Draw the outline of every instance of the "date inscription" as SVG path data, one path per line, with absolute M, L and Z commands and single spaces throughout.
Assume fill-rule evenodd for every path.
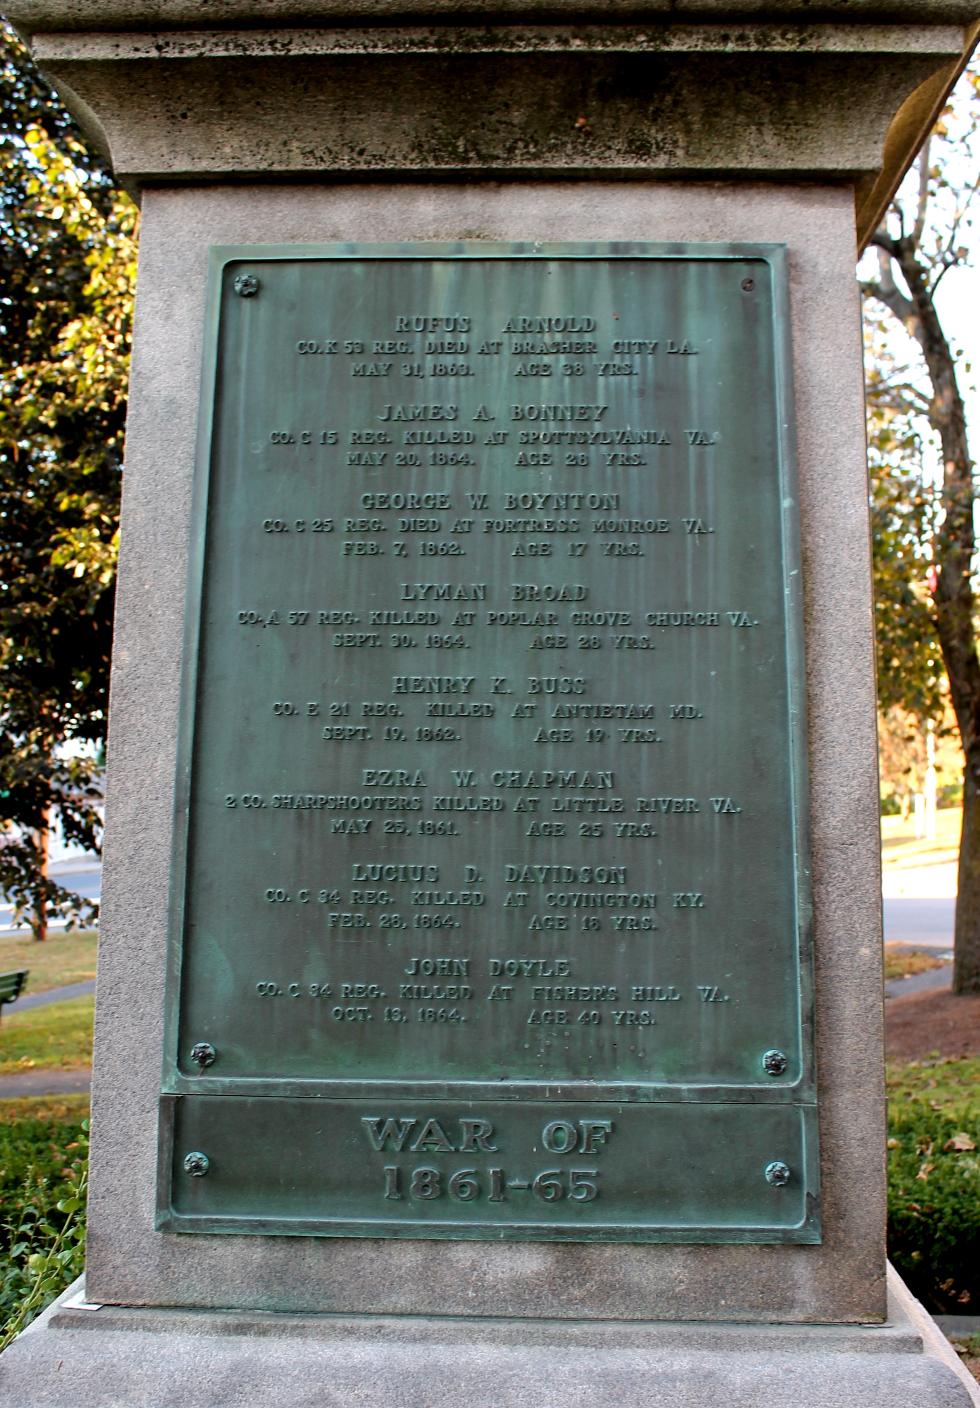
M 623 247 L 452 252 L 426 248 L 220 253 L 214 269 L 213 431 L 202 461 L 200 572 L 191 589 L 200 629 L 184 695 L 194 728 L 181 766 L 190 782 L 176 931 L 179 1013 L 170 1035 L 175 1126 L 195 1132 L 186 1101 L 250 1100 L 279 1139 L 312 1081 L 342 1130 L 357 1195 L 332 1187 L 327 1211 L 311 1186 L 313 1230 L 365 1230 L 361 1220 L 503 1229 L 622 1227 L 683 1241 L 686 1226 L 716 1226 L 703 1207 L 678 1219 L 643 1214 L 629 1180 L 653 1157 L 650 1120 L 621 1113 L 677 1105 L 701 1141 L 729 1096 L 748 1126 L 772 1106 L 794 1121 L 813 1093 L 806 1035 L 808 915 L 797 551 L 778 259 L 774 253 Z M 189 1055 L 202 1041 L 217 1052 L 206 1072 Z M 239 273 L 259 279 L 254 298 L 234 293 Z M 780 1221 L 752 1202 L 744 1200 L 760 1228 Z M 772 1049 L 786 1056 L 777 1076 L 762 1061 Z

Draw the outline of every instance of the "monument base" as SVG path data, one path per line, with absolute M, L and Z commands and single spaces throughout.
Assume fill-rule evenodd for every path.
M 272 1403 L 278 1408 L 310 1408 L 321 1405 L 526 1408 L 531 1405 L 697 1408 L 716 1403 L 736 1408 L 837 1408 L 857 1402 L 871 1408 L 976 1408 L 980 1394 L 938 1329 L 894 1273 L 889 1274 L 889 1320 L 878 1326 L 815 1326 L 544 1321 L 318 1316 L 87 1305 L 80 1281 L 70 1288 L 8 1349 L 0 1363 L 1 1408 L 233 1408 Z

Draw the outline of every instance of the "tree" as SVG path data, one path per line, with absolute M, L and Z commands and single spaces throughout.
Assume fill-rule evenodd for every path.
M 47 842 L 56 819 L 68 838 L 96 851 L 100 843 L 100 751 L 104 749 L 131 302 L 135 271 L 136 214 L 32 64 L 24 47 L 8 27 L 0 29 L 0 609 L 0 887 L 43 940 L 49 913 L 76 920 L 92 907 L 48 879 Z
M 980 668 L 974 598 L 975 492 L 964 402 L 958 379 L 958 357 L 944 329 L 937 295 L 949 272 L 967 265 L 973 204 L 980 181 L 971 148 L 980 127 L 980 75 L 969 70 L 873 240 L 876 274 L 862 282 L 865 296 L 890 316 L 892 329 L 899 329 L 898 348 L 870 379 L 873 487 L 879 638 L 879 680 L 885 707 L 898 704 L 922 716 L 938 716 L 942 683 L 937 670 L 937 645 L 963 749 L 963 824 L 959 856 L 953 987 L 957 993 L 980 992 Z M 930 442 L 936 445 L 939 461 L 934 484 L 915 461 L 928 458 Z

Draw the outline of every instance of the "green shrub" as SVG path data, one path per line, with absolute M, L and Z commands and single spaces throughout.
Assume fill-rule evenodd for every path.
M 925 1102 L 912 1099 L 902 1105 L 893 1100 L 890 1112 L 888 1150 L 888 1248 L 890 1258 L 913 1293 L 934 1313 L 980 1313 L 980 1117 L 930 1108 Z
M 934 1313 L 980 1313 L 980 1116 L 968 1096 L 974 1063 L 938 1063 L 936 1070 L 915 1065 L 892 1069 L 888 1151 L 888 1254 L 913 1293 Z M 69 1119 L 22 1119 L 0 1126 L 0 1350 L 82 1271 L 88 1121 Z M 943 1110 L 932 1106 L 949 1102 L 955 1108 Z M 899 1087 L 899 1074 L 907 1076 L 904 1088 Z
M 28 1119 L 11 1124 L 0 1124 L 0 1350 L 82 1271 L 84 1254 L 84 1215 L 88 1145 L 87 1122 Z

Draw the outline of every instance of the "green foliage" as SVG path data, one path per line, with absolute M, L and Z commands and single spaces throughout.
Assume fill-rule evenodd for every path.
M 887 943 L 884 950 L 884 977 L 886 981 L 913 976 L 923 972 L 945 967 L 946 961 L 936 957 L 934 951 L 923 951 L 903 944 Z
M 26 1120 L 10 1125 L 0 1124 L 0 1303 L 0 1351 L 81 1272 L 83 1264 L 88 1141 L 88 1123 Z
M 888 1177 L 888 1254 L 914 1293 L 931 1311 L 980 1314 L 980 1058 L 934 1059 L 889 1065 L 887 1075 L 889 1106 Z
M 980 1303 L 980 1129 L 980 1114 L 975 1107 L 969 1115 L 931 1108 L 928 1103 L 913 1099 L 904 1104 L 892 1101 L 889 1125 L 888 1158 L 888 1254 L 913 1293 L 934 1313 L 976 1313 Z
M 894 808 L 882 811 L 883 816 L 906 812 L 913 806 L 914 794 L 925 791 L 930 780 L 937 788 L 937 799 L 942 786 L 958 789 L 960 802 L 962 798 L 963 753 L 952 709 L 946 708 L 937 718 L 927 693 L 939 687 L 932 674 L 920 699 L 920 713 L 913 713 L 896 704 L 879 709 L 878 724 L 879 768 L 882 796 L 894 800 Z M 884 653 L 885 639 L 879 634 L 878 647 L 883 694 L 888 687 L 880 657 Z M 903 684 L 907 692 L 913 687 L 907 677 Z
M 85 913 L 84 906 L 45 878 L 45 838 L 56 813 L 69 840 L 98 849 L 99 751 L 104 742 L 137 215 L 37 73 L 16 35 L 4 26 L 0 30 L 0 586 L 0 887 L 22 913 Z
M 946 439 L 957 395 L 956 378 L 972 369 L 943 335 L 935 294 L 948 275 L 954 280 L 971 262 L 973 206 L 977 192 L 976 159 L 980 138 L 980 71 L 972 67 L 964 74 L 917 161 L 894 200 L 862 266 L 866 350 L 869 457 L 880 697 L 884 711 L 896 705 L 922 719 L 942 716 L 945 670 L 939 645 L 936 574 L 944 568 L 942 546 L 954 491 L 949 479 L 951 446 Z M 954 451 L 968 456 L 964 428 Z
M 897 1065 L 889 1071 L 888 1253 L 913 1292 L 934 1312 L 973 1313 L 980 1302 L 980 1117 L 980 1060 Z M 0 1114 L 0 1350 L 82 1271 L 88 1121 L 29 1118 L 6 1124 Z
M 930 585 L 931 543 L 937 513 L 936 490 L 924 482 L 922 466 L 923 444 L 915 416 L 908 410 L 895 407 L 895 384 L 888 379 L 889 362 L 875 325 L 870 325 L 866 348 L 871 359 L 867 379 L 868 433 L 871 525 L 875 591 L 875 620 L 879 703 L 883 713 L 896 707 L 922 720 L 943 717 L 945 668 L 933 617 Z

